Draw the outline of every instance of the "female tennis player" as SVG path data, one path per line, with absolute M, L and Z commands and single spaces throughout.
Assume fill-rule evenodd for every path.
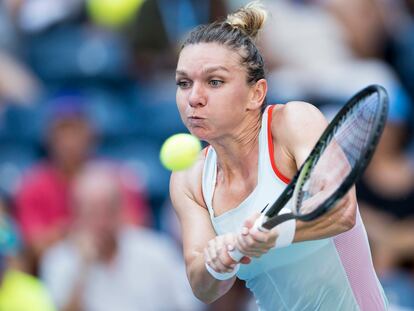
M 387 302 L 373 267 L 365 229 L 359 214 L 354 190 L 350 191 L 329 213 L 311 222 L 289 221 L 267 232 L 251 229 L 262 208 L 277 198 L 306 158 L 327 125 L 325 118 L 313 105 L 302 102 L 292 102 L 282 105 L 266 106 L 267 83 L 265 77 L 263 59 L 254 42 L 266 18 L 266 12 L 255 2 L 228 16 L 226 20 L 198 27 L 190 33 L 181 50 L 176 71 L 177 90 L 176 99 L 182 120 L 192 134 L 210 144 L 194 166 L 186 171 L 174 172 L 171 177 L 170 194 L 182 227 L 184 251 L 188 277 L 195 295 L 207 304 L 224 295 L 233 285 L 236 277 L 223 281 L 216 280 L 206 269 L 206 264 L 218 273 L 231 273 L 237 263 L 227 253 L 237 247 L 244 255 L 237 277 L 246 281 L 247 287 L 253 292 L 260 310 L 385 310 Z

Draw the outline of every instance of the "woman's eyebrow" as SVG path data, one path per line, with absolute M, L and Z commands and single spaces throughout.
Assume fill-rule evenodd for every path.
M 221 66 L 214 66 L 210 67 L 203 69 L 203 72 L 206 73 L 211 73 L 213 72 L 222 70 L 223 71 L 229 72 L 229 69 L 225 68 L 227 67 Z
M 203 69 L 202 72 L 204 74 L 208 74 L 212 73 L 216 71 L 220 71 L 230 72 L 230 70 L 223 66 L 211 66 L 213 67 L 208 67 Z M 183 76 L 188 76 L 187 72 L 185 70 L 181 70 L 180 69 L 176 70 L 176 75 Z
M 176 75 L 183 76 L 187 76 L 187 73 L 185 71 L 181 70 L 176 70 Z

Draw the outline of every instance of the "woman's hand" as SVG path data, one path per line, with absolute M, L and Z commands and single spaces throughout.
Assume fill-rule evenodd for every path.
M 276 245 L 275 244 L 278 235 L 278 231 L 277 227 L 265 232 L 261 231 L 253 227 L 256 220 L 260 215 L 259 213 L 255 213 L 254 215 L 245 221 L 242 230 L 241 234 L 237 235 L 236 240 L 236 247 L 244 254 L 249 257 L 259 257 L 267 252 Z
M 207 246 L 204 250 L 205 260 L 207 264 L 217 272 L 221 273 L 225 273 L 232 272 L 237 264 L 237 262 L 230 257 L 229 252 L 235 249 L 236 239 L 236 235 L 233 233 L 217 236 L 213 239 L 209 241 Z M 246 264 L 250 262 L 250 259 L 246 257 L 243 257 L 240 262 Z

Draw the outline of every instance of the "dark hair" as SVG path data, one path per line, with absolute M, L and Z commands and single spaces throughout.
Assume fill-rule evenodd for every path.
M 239 52 L 242 60 L 241 62 L 245 67 L 247 71 L 247 83 L 253 84 L 259 80 L 265 78 L 264 61 L 262 56 L 255 45 L 255 40 L 259 31 L 262 27 L 266 19 L 267 15 L 266 11 L 256 2 L 252 2 L 232 14 L 228 15 L 226 20 L 213 22 L 214 23 L 198 26 L 192 31 L 184 42 L 181 48 L 182 49 L 188 45 L 200 43 L 218 43 L 229 47 L 231 50 Z

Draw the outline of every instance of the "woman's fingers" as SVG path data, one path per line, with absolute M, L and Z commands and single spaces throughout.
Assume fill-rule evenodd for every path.
M 273 230 L 268 231 L 264 232 L 257 230 L 253 230 L 247 234 L 241 234 L 237 236 L 236 241 L 238 249 L 244 254 L 248 256 L 252 256 L 256 257 L 265 253 L 270 249 L 275 246 L 275 242 L 278 235 L 277 229 Z
M 236 264 L 234 260 L 230 256 L 228 252 L 234 249 L 234 247 L 230 241 L 233 241 L 234 237 L 225 237 L 221 236 L 213 239 L 208 242 L 208 246 L 204 250 L 204 255 L 206 263 L 217 272 L 231 272 L 234 268 Z
M 218 272 L 231 272 L 237 264 L 230 256 L 228 253 L 236 248 L 245 255 L 239 262 L 246 264 L 250 262 L 250 257 L 259 257 L 267 252 L 275 246 L 275 242 L 278 235 L 278 230 L 275 228 L 268 231 L 261 231 L 254 228 L 254 224 L 260 215 L 259 213 L 255 213 L 248 219 L 244 223 L 241 233 L 237 235 L 229 234 L 219 236 L 209 241 L 205 251 L 205 259 L 208 265 Z
M 245 220 L 243 230 L 242 228 L 242 232 L 245 231 L 246 231 L 245 228 L 250 229 L 253 227 L 256 220 L 256 219 L 260 217 L 260 213 L 256 212 L 257 213 L 252 214 L 249 218 Z

